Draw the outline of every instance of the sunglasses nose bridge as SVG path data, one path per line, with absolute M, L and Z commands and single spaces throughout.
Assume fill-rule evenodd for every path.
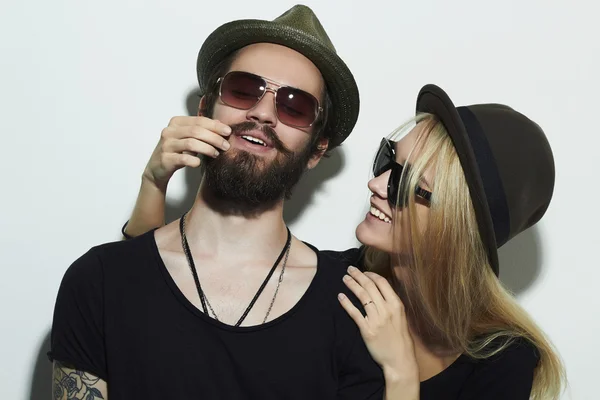
M 272 93 L 274 97 L 276 97 L 278 90 L 283 86 L 273 81 L 267 80 L 266 78 L 262 78 L 263 80 L 263 93 L 262 98 L 268 92 Z
M 275 97 L 276 91 L 270 87 L 264 81 L 260 85 L 261 94 L 256 99 L 254 104 L 246 110 L 248 110 L 247 117 L 253 120 L 258 121 L 262 124 L 271 126 L 275 126 L 276 122 L 278 118 L 275 101 Z M 265 99 L 266 95 L 269 92 L 273 93 L 273 100 Z
M 272 93 L 273 97 L 273 105 L 275 113 L 278 119 L 280 119 L 279 112 L 277 108 L 277 96 L 278 90 L 283 86 L 275 82 L 266 80 L 264 77 L 262 81 L 266 83 L 263 86 L 263 92 L 260 99 L 259 98 L 259 102 L 264 98 L 267 92 L 268 92 Z
M 276 115 L 278 116 L 277 109 L 277 103 L 276 99 L 277 93 L 278 88 L 274 88 L 269 85 L 273 85 L 269 83 L 266 84 L 262 86 L 262 93 L 258 99 L 256 104 L 255 107 L 265 98 L 268 92 L 272 93 L 273 97 L 273 107 Z
M 274 97 L 276 97 L 278 88 L 273 89 L 273 88 L 268 86 L 266 87 L 265 87 L 261 96 L 262 99 L 267 93 L 268 92 L 272 93 Z

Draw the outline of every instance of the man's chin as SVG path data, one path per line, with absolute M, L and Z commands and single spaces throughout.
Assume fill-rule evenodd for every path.
M 257 212 L 269 209 L 285 198 L 290 196 L 292 187 L 297 183 L 305 169 L 308 158 L 310 154 L 308 149 L 296 155 L 286 156 L 284 152 L 279 151 L 273 152 L 273 156 L 259 155 L 244 149 L 233 147 L 216 158 L 208 160 L 205 164 L 204 189 L 209 191 L 211 196 L 215 201 L 214 205 L 218 205 L 219 201 L 231 209 Z

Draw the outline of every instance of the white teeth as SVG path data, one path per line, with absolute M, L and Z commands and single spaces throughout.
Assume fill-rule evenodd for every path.
M 257 138 L 247 135 L 242 135 L 242 139 L 243 138 L 254 143 L 260 144 L 264 146 L 266 146 L 266 143 L 263 141 Z
M 387 223 L 391 223 L 391 219 L 388 217 L 381 211 L 373 206 L 371 206 L 370 209 L 370 213 L 374 216 Z

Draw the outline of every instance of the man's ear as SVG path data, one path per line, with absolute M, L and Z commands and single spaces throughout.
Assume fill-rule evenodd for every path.
M 328 148 L 329 142 L 330 141 L 326 138 L 320 138 L 317 145 L 317 151 L 311 157 L 308 162 L 307 167 L 309 169 L 311 169 L 315 167 L 320 161 L 323 157 Z
M 197 116 L 201 116 L 205 115 L 206 111 L 206 97 L 204 96 L 202 96 L 199 103 L 197 112 Z

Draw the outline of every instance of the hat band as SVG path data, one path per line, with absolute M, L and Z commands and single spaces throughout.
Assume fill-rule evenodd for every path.
M 499 247 L 507 242 L 510 232 L 510 218 L 508 206 L 502 181 L 500 177 L 493 153 L 482 128 L 474 113 L 466 107 L 456 107 L 457 111 L 461 118 L 464 125 L 472 147 L 478 167 L 480 172 L 484 190 L 491 216 L 496 240 L 496 246 Z

